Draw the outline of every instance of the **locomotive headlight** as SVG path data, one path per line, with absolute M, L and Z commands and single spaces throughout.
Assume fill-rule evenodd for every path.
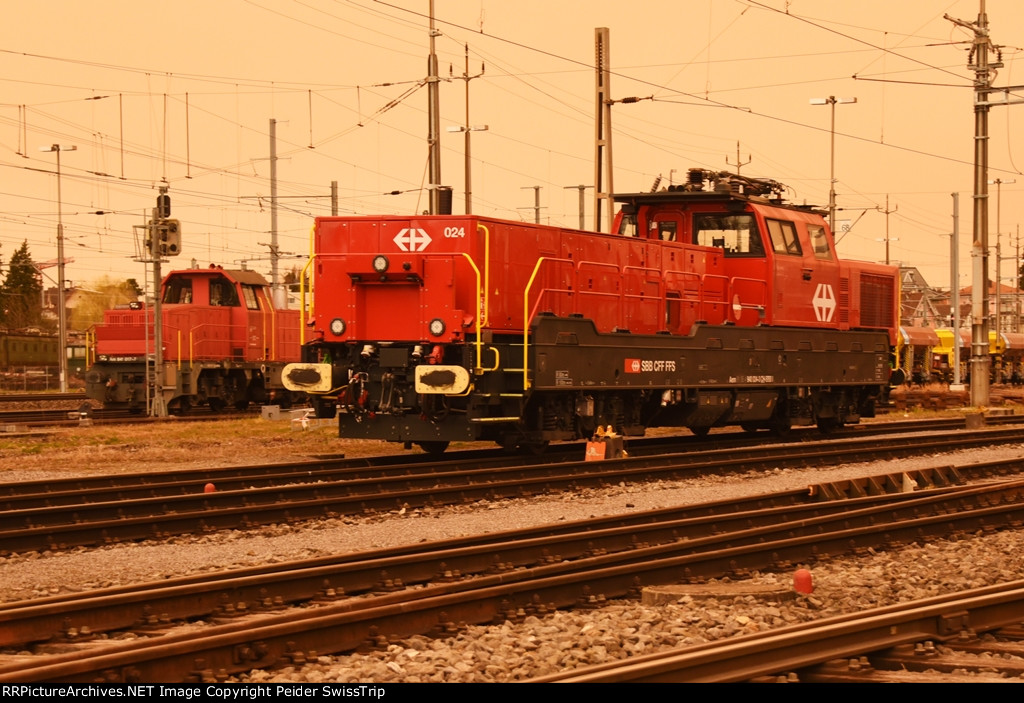
M 340 336 L 344 334 L 346 327 L 345 321 L 340 318 L 334 318 L 330 323 L 330 331 L 336 336 Z
M 380 273 L 385 273 L 389 267 L 389 261 L 387 257 L 383 255 L 378 255 L 373 258 L 372 265 L 375 272 Z
M 446 327 L 444 321 L 439 318 L 435 318 L 429 322 L 429 331 L 433 336 L 438 337 L 444 334 Z

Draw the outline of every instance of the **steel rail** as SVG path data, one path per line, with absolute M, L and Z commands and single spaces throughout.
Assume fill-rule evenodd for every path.
M 16 497 L 28 506 L 35 494 L 38 505 L 73 504 L 90 501 L 90 494 L 106 501 L 112 489 L 127 499 L 135 487 L 141 486 L 144 495 L 171 495 L 195 492 L 196 486 L 211 482 L 221 489 L 227 490 L 292 482 L 316 482 L 411 472 L 430 473 L 451 470 L 467 463 L 495 467 L 521 465 L 523 458 L 509 456 L 500 450 L 470 449 L 446 453 L 444 460 L 425 454 L 347 458 L 343 454 L 289 464 L 265 464 L 122 474 L 93 475 L 0 484 L 0 509 L 8 510 L 17 507 L 12 503 L 3 503 L 2 497 Z M 726 435 L 713 435 L 711 442 L 693 437 L 668 436 L 629 440 L 628 447 L 630 455 L 639 456 L 677 452 L 698 459 L 723 451 L 752 451 L 757 457 L 773 450 L 766 448 L 767 433 L 752 438 L 748 433 L 731 433 Z M 788 442 L 767 442 L 768 448 L 788 443 L 816 446 L 850 437 L 887 436 L 913 432 L 964 429 L 964 418 L 887 423 L 849 427 L 837 432 L 827 440 L 821 440 L 816 429 L 794 431 Z M 550 446 L 543 455 L 530 457 L 533 464 L 575 461 L 585 452 L 581 444 L 575 443 Z M 991 423 L 1008 424 L 1024 424 L 1024 416 L 997 416 L 987 420 Z M 68 498 L 61 498 L 62 493 L 77 494 Z
M 1024 620 L 1024 580 L 926 599 L 730 639 L 724 641 L 656 654 L 640 656 L 629 660 L 531 679 L 535 683 L 641 683 L 668 682 L 711 683 L 748 681 L 757 677 L 790 672 L 836 659 L 930 639 L 945 641 L 969 631 L 974 634 L 1017 624 Z
M 0 668 L 0 682 L 75 681 L 103 680 L 113 682 L 215 681 L 248 669 L 303 662 L 315 654 L 349 651 L 368 644 L 383 644 L 387 638 L 454 631 L 459 623 L 479 623 L 545 613 L 561 607 L 599 605 L 607 599 L 636 593 L 643 585 L 676 582 L 690 578 L 715 576 L 746 569 L 767 569 L 867 548 L 889 547 L 955 531 L 972 531 L 1019 523 L 1024 517 L 1024 496 L 1019 485 L 987 488 L 999 492 L 999 499 L 978 494 L 978 507 L 965 507 L 957 496 L 932 497 L 939 502 L 933 515 L 921 516 L 922 506 L 906 506 L 911 516 L 885 523 L 882 516 L 894 506 L 870 508 L 877 514 L 861 526 L 850 528 L 845 515 L 825 517 L 802 528 L 807 534 L 766 540 L 765 528 L 731 536 L 740 546 L 710 546 L 706 552 L 693 553 L 688 542 L 637 548 L 631 551 L 585 557 L 574 562 L 561 562 L 361 599 L 349 599 L 317 608 L 292 611 L 186 632 L 102 648 L 95 647 Z
M 576 560 L 594 554 L 634 550 L 641 546 L 687 541 L 687 548 L 704 551 L 751 528 L 792 529 L 787 526 L 796 521 L 799 529 L 818 522 L 823 510 L 847 513 L 847 524 L 875 514 L 866 509 L 905 500 L 916 506 L 922 493 L 892 493 L 845 500 L 825 506 L 814 498 L 828 492 L 814 485 L 808 490 L 779 492 L 740 499 L 587 520 L 379 550 L 163 580 L 154 583 L 0 604 L 0 647 L 46 640 L 76 639 L 141 623 L 159 624 L 168 620 L 211 616 L 230 608 L 236 611 L 248 611 L 325 597 L 328 591 L 349 596 L 390 587 L 399 588 L 429 582 L 445 572 L 459 578 L 559 561 Z M 928 498 L 955 493 L 958 500 L 967 500 L 977 489 L 947 487 L 933 490 Z M 904 475 L 881 475 L 860 480 L 865 484 L 900 486 Z M 946 476 L 946 469 L 915 473 Z
M 171 535 L 253 527 L 263 524 L 332 518 L 342 515 L 469 502 L 484 498 L 492 500 L 530 496 L 589 486 L 605 486 L 627 481 L 692 477 L 700 473 L 748 470 L 757 466 L 807 466 L 883 457 L 905 456 L 911 453 L 942 451 L 1003 441 L 1024 441 L 1024 430 L 989 430 L 939 438 L 905 437 L 898 447 L 888 442 L 870 449 L 863 442 L 847 441 L 823 449 L 786 445 L 795 455 L 785 461 L 766 450 L 735 452 L 700 461 L 689 455 L 642 457 L 605 461 L 479 469 L 424 475 L 407 475 L 262 487 L 192 494 L 20 509 L 13 504 L 0 513 L 0 552 L 19 552 L 113 543 L 123 541 L 164 538 Z

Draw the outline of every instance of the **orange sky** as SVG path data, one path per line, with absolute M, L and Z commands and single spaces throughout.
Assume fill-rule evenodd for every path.
M 474 212 L 491 216 L 533 220 L 534 186 L 539 186 L 542 221 L 577 226 L 578 185 L 593 183 L 594 28 L 610 28 L 613 96 L 645 99 L 612 107 L 616 191 L 637 191 L 682 178 L 688 167 L 734 170 L 738 156 L 744 174 L 773 178 L 790 186 L 793 201 L 828 204 L 830 107 L 810 105 L 810 98 L 857 97 L 858 103 L 836 105 L 835 172 L 839 219 L 853 228 L 840 236 L 839 251 L 847 257 L 882 261 L 888 227 L 891 260 L 919 266 L 933 285 L 947 286 L 953 191 L 960 193 L 961 283 L 969 285 L 974 133 L 972 74 L 966 67 L 969 33 L 942 15 L 975 22 L 980 0 L 889 2 L 881 0 L 700 0 L 578 1 L 436 0 L 437 46 L 441 82 L 442 181 L 455 190 L 455 212 L 463 209 L 463 136 L 443 131 L 465 121 L 464 45 L 470 52 L 470 82 L 470 123 L 489 127 L 472 135 Z M 166 179 L 185 240 L 175 267 L 196 260 L 269 270 L 269 121 L 278 120 L 279 246 L 284 254 L 305 255 L 312 216 L 328 214 L 330 181 L 338 181 L 342 213 L 408 213 L 424 210 L 427 157 L 427 0 L 250 0 L 153 2 L 52 0 L 10 5 L 0 32 L 0 164 L 6 174 L 0 193 L 0 263 L 26 239 L 37 262 L 55 258 L 57 207 L 54 154 L 38 150 L 55 142 L 78 147 L 62 156 L 62 212 L 66 234 L 67 278 L 85 287 L 103 276 L 144 278 L 142 265 L 134 261 L 134 230 L 154 203 L 157 184 Z M 991 244 L 999 221 L 1004 257 L 1010 256 L 1024 212 L 1024 143 L 1020 136 L 1024 105 L 990 110 L 990 178 L 1004 182 L 991 190 Z M 995 86 L 1024 83 L 1017 61 L 1024 43 L 1024 5 L 1017 0 L 986 0 L 991 37 L 1004 50 Z

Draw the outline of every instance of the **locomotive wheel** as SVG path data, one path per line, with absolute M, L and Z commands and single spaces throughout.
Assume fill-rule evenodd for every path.
M 706 426 L 701 426 L 699 427 L 691 427 L 689 428 L 693 434 L 699 438 L 706 438 L 709 433 L 711 428 Z
M 549 445 L 549 441 L 539 441 L 537 442 L 530 442 L 519 445 L 518 449 L 534 456 L 539 456 L 545 452 Z
M 774 436 L 782 438 L 789 435 L 792 427 L 790 420 L 788 417 L 773 416 L 770 422 L 770 431 Z
M 439 456 L 445 452 L 449 445 L 449 441 L 424 441 L 416 443 L 426 452 L 431 455 Z
M 752 434 L 755 433 L 761 429 L 760 425 L 753 423 L 741 423 L 741 427 L 744 431 L 744 432 Z
M 180 398 L 174 403 L 172 405 L 169 411 L 171 415 L 182 416 L 187 414 L 191 408 L 191 402 L 186 398 Z
M 836 417 L 819 417 L 817 423 L 818 428 L 821 433 L 827 435 L 840 428 L 842 424 Z
M 208 406 L 212 412 L 216 413 L 222 411 L 226 406 L 225 401 L 220 398 L 210 398 L 208 401 Z

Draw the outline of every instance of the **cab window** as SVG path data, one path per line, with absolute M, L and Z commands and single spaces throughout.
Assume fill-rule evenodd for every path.
M 638 230 L 637 214 L 624 213 L 620 220 L 618 234 L 629 237 L 637 237 L 639 233 Z
M 211 278 L 209 286 L 211 306 L 238 306 L 239 302 L 237 296 L 234 285 L 226 278 L 222 276 Z
M 669 221 L 657 221 L 657 238 L 663 241 L 676 241 L 678 227 L 676 221 L 673 220 Z
M 820 225 L 814 225 L 808 224 L 807 228 L 813 248 L 815 258 L 822 260 L 832 260 L 832 256 L 826 231 L 824 227 Z
M 162 302 L 166 304 L 190 304 L 192 301 L 192 279 L 178 277 L 170 280 L 166 285 Z
M 727 257 L 765 257 L 765 252 L 761 236 L 754 215 L 747 213 L 736 214 L 720 213 L 699 213 L 694 215 L 694 243 L 698 245 L 721 248 Z
M 802 251 L 794 223 L 790 221 L 773 220 L 769 219 L 766 221 L 772 246 L 774 252 L 778 254 L 794 255 L 798 256 L 802 255 Z

